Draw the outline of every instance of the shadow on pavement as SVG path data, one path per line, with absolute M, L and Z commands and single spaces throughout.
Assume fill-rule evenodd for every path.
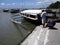
M 59 30 L 55 27 L 50 27 L 49 29 L 55 30 Z

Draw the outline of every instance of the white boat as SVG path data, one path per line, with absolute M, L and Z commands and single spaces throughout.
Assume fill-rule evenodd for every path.
M 38 17 L 40 17 L 40 15 L 42 12 L 41 8 L 40 10 L 26 10 L 19 12 L 21 13 L 23 17 L 34 20 L 38 20 Z

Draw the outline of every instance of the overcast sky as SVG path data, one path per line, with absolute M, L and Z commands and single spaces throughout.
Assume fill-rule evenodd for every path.
M 55 1 L 60 1 L 60 0 L 0 0 L 0 8 L 44 8 L 51 4 L 52 3 L 57 2 Z

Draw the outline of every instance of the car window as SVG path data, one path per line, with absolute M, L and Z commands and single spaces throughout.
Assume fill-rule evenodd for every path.
M 47 16 L 55 16 L 51 13 L 47 13 L 46 17 Z

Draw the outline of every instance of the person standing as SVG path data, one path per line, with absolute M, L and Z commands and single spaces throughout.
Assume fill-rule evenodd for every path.
M 46 10 L 42 10 L 41 16 L 42 20 L 43 29 L 44 28 L 46 27 Z

